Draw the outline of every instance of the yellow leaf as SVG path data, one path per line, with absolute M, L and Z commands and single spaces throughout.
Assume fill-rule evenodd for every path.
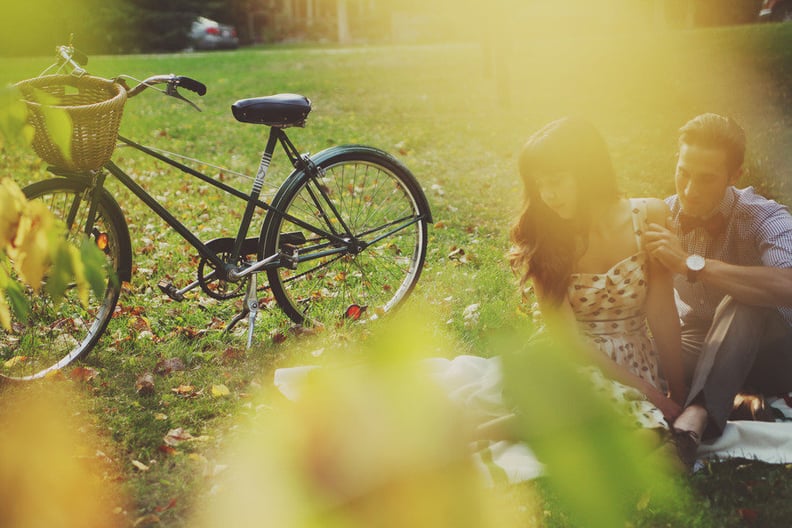
M 11 331 L 11 319 L 10 308 L 5 295 L 0 291 L 0 325 L 7 331 Z
M 226 396 L 230 394 L 230 390 L 223 384 L 213 385 L 211 390 L 212 394 L 215 398 Z
M 89 284 L 85 275 L 85 268 L 80 251 L 77 247 L 69 245 L 68 247 L 73 277 L 77 287 L 78 296 L 82 305 L 87 307 L 89 300 Z
M 18 225 L 26 201 L 24 195 L 21 190 L 15 182 L 9 178 L 3 178 L 0 182 L 0 204 L 2 204 L 2 208 L 0 208 L 0 247 L 4 248 L 15 239 Z
M 23 362 L 28 358 L 25 356 L 15 356 L 4 362 L 4 367 L 8 369 L 12 368 L 19 364 L 19 363 Z
M 51 250 L 52 246 L 49 234 L 53 232 L 55 220 L 44 204 L 38 201 L 28 202 L 21 216 L 13 246 L 9 251 L 9 255 L 14 261 L 14 266 L 21 279 L 36 291 L 40 288 L 43 277 L 51 261 Z
M 207 464 L 208 460 L 204 456 L 197 453 L 190 453 L 188 456 L 189 459 L 200 463 Z
M 137 460 L 132 460 L 132 465 L 141 471 L 147 471 L 149 470 L 149 466 Z

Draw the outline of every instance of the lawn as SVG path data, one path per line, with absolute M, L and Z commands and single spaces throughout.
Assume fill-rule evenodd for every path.
M 508 228 L 519 207 L 521 190 L 515 166 L 516 155 L 529 134 L 551 119 L 570 114 L 588 117 L 601 131 L 609 144 L 624 195 L 666 196 L 671 190 L 677 128 L 691 117 L 707 110 L 731 115 L 744 125 L 749 138 L 746 183 L 785 203 L 792 203 L 792 114 L 789 109 L 792 98 L 792 24 L 660 33 L 646 32 L 574 39 L 567 35 L 524 39 L 501 49 L 494 73 L 478 44 L 399 47 L 241 49 L 233 52 L 91 58 L 90 72 L 109 77 L 124 73 L 137 78 L 173 72 L 198 79 L 209 87 L 199 113 L 174 100 L 150 92 L 128 102 L 121 134 L 247 174 L 254 174 L 265 140 L 265 128 L 235 122 L 229 105 L 237 99 L 283 92 L 304 93 L 315 105 L 306 127 L 289 134 L 300 150 L 314 153 L 332 145 L 360 142 L 397 154 L 422 183 L 434 213 L 426 267 L 406 310 L 422 314 L 424 329 L 438 345 L 431 353 L 493 355 L 492 338 L 530 324 L 531 305 L 524 303 L 503 257 L 508 249 Z M 110 182 L 131 225 L 136 272 L 121 298 L 122 315 L 114 319 L 106 336 L 83 363 L 82 379 L 75 381 L 84 433 L 99 445 L 94 463 L 128 498 L 113 505 L 121 525 L 189 526 L 191 513 L 211 495 L 226 464 L 223 451 L 239 435 L 240 424 L 272 404 L 272 371 L 279 367 L 355 359 L 357 344 L 379 329 L 331 331 L 319 336 L 299 336 L 274 305 L 260 314 L 256 346 L 245 351 L 243 334 L 225 335 L 221 330 L 239 306 L 219 304 L 195 297 L 180 305 L 163 297 L 155 285 L 165 277 L 182 286 L 193 280 L 195 260 L 187 245 L 167 231 L 163 223 Z M 789 469 L 742 461 L 710 465 L 686 481 L 694 497 L 671 514 L 644 509 L 635 514 L 634 526 L 779 526 L 791 519 Z M 206 238 L 233 234 L 240 214 L 238 207 L 191 181 L 120 150 L 115 159 Z M 567 526 L 569 522 L 540 483 L 543 505 L 527 507 L 522 503 L 537 492 L 533 485 L 515 488 L 507 502 L 515 516 L 549 526 Z M 0 154 L 1 172 L 23 184 L 47 177 L 45 168 L 28 148 L 6 144 Z M 0 84 L 36 76 L 50 63 L 48 58 L 0 60 Z M 273 190 L 288 174 L 288 166 L 276 158 L 271 171 Z M 136 390 L 136 381 L 151 372 L 155 388 L 149 395 Z M 246 190 L 249 181 L 224 172 L 222 177 Z

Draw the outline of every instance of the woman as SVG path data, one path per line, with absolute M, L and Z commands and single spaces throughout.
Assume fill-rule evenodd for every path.
M 524 188 L 524 204 L 522 212 L 511 231 L 513 246 L 509 261 L 523 283 L 531 282 L 542 312 L 551 330 L 578 335 L 593 364 L 609 379 L 637 389 L 671 422 L 679 415 L 687 390 L 683 378 L 680 350 L 680 327 L 674 300 L 671 274 L 658 263 L 651 260 L 642 245 L 641 234 L 647 222 L 664 224 L 669 211 L 661 199 L 623 199 L 618 193 L 613 169 L 605 142 L 593 126 L 582 120 L 566 118 L 550 123 L 531 136 L 521 153 L 519 165 Z M 640 422 L 647 427 L 663 427 L 662 418 L 650 409 L 641 410 Z M 661 373 L 665 379 L 667 394 L 661 381 Z

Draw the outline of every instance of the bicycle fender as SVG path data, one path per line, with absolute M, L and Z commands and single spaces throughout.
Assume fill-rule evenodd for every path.
M 317 166 L 337 156 L 349 155 L 351 157 L 357 156 L 379 158 L 378 162 L 385 160 L 406 177 L 416 199 L 420 213 L 427 218 L 429 224 L 433 223 L 431 209 L 422 187 L 411 171 L 398 159 L 386 151 L 373 147 L 362 145 L 341 145 L 328 148 L 310 156 L 311 161 Z M 281 196 L 289 193 L 292 187 L 300 184 L 304 175 L 304 171 L 300 169 L 295 169 L 284 182 L 271 203 L 278 204 Z

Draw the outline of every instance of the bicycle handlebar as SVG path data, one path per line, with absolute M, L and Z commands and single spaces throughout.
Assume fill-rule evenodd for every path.
M 206 95 L 207 87 L 202 83 L 189 77 L 183 76 L 177 76 L 173 74 L 166 75 L 156 75 L 148 78 L 133 88 L 128 89 L 128 97 L 133 97 L 149 87 L 158 84 L 168 84 L 168 88 L 165 92 L 169 95 L 175 95 L 173 92 L 178 86 L 194 92 L 200 96 Z
M 185 101 L 198 110 L 201 111 L 193 102 L 183 97 L 176 89 L 180 87 L 191 91 L 200 96 L 206 95 L 207 89 L 203 83 L 189 77 L 170 74 L 165 75 L 156 75 L 148 78 L 133 88 L 130 89 L 120 77 L 115 80 L 127 89 L 127 97 L 134 97 L 150 86 L 158 84 L 167 84 L 165 94 Z M 61 45 L 56 48 L 59 59 L 65 64 L 69 64 L 73 70 L 73 74 L 80 76 L 88 73 L 82 66 L 86 65 L 88 61 L 88 57 L 71 46 L 65 46 Z

